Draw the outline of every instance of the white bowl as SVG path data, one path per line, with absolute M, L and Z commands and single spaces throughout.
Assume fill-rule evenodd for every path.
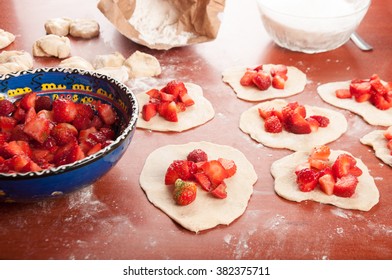
M 257 0 L 258 5 L 264 27 L 275 43 L 282 47 L 293 51 L 297 51 L 307 53 L 316 53 L 323 52 L 335 49 L 347 42 L 366 14 L 371 2 L 370 0 L 266 0 Z

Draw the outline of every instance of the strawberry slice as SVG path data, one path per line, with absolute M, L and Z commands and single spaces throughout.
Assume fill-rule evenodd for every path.
M 184 181 L 180 179 L 175 180 L 175 185 L 173 193 L 173 197 L 176 203 L 181 206 L 189 205 L 191 203 L 196 199 L 197 190 L 197 186 L 194 182 Z
M 5 161 L 8 166 L 10 170 L 13 170 L 17 172 L 22 172 L 23 168 L 32 160 L 25 155 L 16 155 L 9 159 L 8 159 Z
M 349 90 L 352 96 L 358 96 L 364 94 L 369 94 L 371 89 L 371 85 L 369 81 L 361 80 L 353 80 L 350 84 Z
M 226 171 L 227 177 L 227 178 L 231 177 L 236 173 L 237 169 L 237 167 L 234 161 L 232 160 L 222 158 L 218 158 L 218 160 L 222 165 Z
M 0 116 L 7 116 L 12 114 L 16 109 L 15 105 L 10 101 L 6 99 L 2 99 L 1 101 L 0 99 Z
M 204 162 L 208 160 L 208 155 L 203 150 L 199 149 L 194 149 L 194 150 L 190 152 L 187 156 L 187 159 L 188 161 L 192 161 L 196 163 L 199 162 Z
M 114 110 L 111 105 L 103 103 L 97 106 L 97 111 L 99 116 L 103 121 L 105 124 L 110 125 L 114 124 L 116 122 L 117 118 L 116 114 Z
M 263 71 L 258 71 L 256 75 L 254 76 L 252 80 L 254 84 L 255 84 L 257 88 L 263 91 L 268 89 L 271 85 L 271 77 L 267 72 Z
M 209 192 L 215 197 L 221 199 L 223 199 L 227 197 L 227 190 L 226 192 L 227 186 L 226 184 L 223 180 L 220 184 L 211 191 Z
M 334 172 L 335 177 L 340 178 L 349 174 L 351 168 L 353 168 L 356 164 L 356 160 L 350 155 L 346 154 L 343 154 L 339 155 L 332 166 L 333 174 Z
M 0 116 L 0 131 L 3 132 L 11 132 L 17 124 L 17 120 L 12 117 L 4 116 Z
M 56 125 L 55 125 L 51 131 L 50 134 L 55 140 L 57 144 L 61 146 L 66 144 L 72 141 L 76 140 L 76 139 L 78 135 L 78 130 L 72 125 L 68 123 L 60 123 Z
M 313 132 L 317 132 L 319 127 L 320 126 L 318 121 L 315 119 L 311 117 L 309 117 L 305 119 L 308 123 L 310 127 L 312 133 Z
M 311 133 L 311 129 L 310 125 L 301 114 L 297 112 L 290 115 L 291 116 L 287 119 L 287 123 L 286 123 L 288 131 L 289 131 L 295 134 L 307 134 Z
M 349 89 L 337 89 L 335 92 L 336 97 L 342 99 L 348 99 L 352 97 L 352 95 Z
M 187 107 L 194 105 L 195 102 L 194 101 L 190 96 L 188 93 L 181 93 L 179 96 L 180 101 L 185 104 L 186 108 Z
M 23 132 L 40 143 L 44 143 L 49 136 L 50 134 L 50 122 L 48 119 L 35 117 L 37 118 L 35 118 L 25 123 L 25 125 L 23 129 Z
M 227 178 L 227 173 L 225 169 L 222 165 L 218 160 L 211 160 L 202 165 L 201 167 L 204 173 L 209 179 L 213 185 L 214 186 L 218 186 L 221 182 L 222 184 L 223 180 Z
M 240 80 L 240 84 L 243 86 L 252 86 L 253 84 L 253 78 L 257 75 L 257 71 L 249 69 L 247 69 L 247 70 L 244 74 Z
M 35 92 L 30 92 L 26 94 L 25 94 L 22 99 L 21 99 L 19 104 L 21 108 L 27 111 L 28 109 L 36 107 L 35 106 L 37 93 Z
M 163 88 L 160 90 L 164 92 L 173 95 L 175 99 L 176 98 L 180 95 L 184 93 L 187 93 L 187 90 L 183 82 L 179 82 L 174 80 L 172 81 L 171 81 Z
M 286 80 L 283 76 L 279 75 L 275 75 L 274 77 L 273 75 L 272 82 L 272 87 L 278 89 L 283 89 L 285 88 L 285 84 L 287 77 Z
M 178 122 L 177 107 L 175 102 L 173 101 L 169 103 L 167 103 L 167 106 L 163 116 L 167 121 L 174 122 Z
M 332 195 L 334 191 L 334 187 L 336 182 L 334 176 L 331 174 L 327 173 L 319 177 L 318 181 L 320 185 L 321 190 L 326 194 L 328 195 Z
M 380 110 L 387 110 L 391 108 L 392 106 L 392 101 L 390 98 L 386 98 L 386 96 L 379 94 L 378 95 L 377 93 L 372 95 L 370 100 L 374 106 Z
M 270 70 L 270 73 L 272 77 L 279 75 L 282 77 L 287 77 L 288 69 L 286 65 L 280 64 L 276 64 L 275 66 L 274 64 Z M 287 79 L 288 78 L 284 79 L 287 80 Z
M 61 98 L 57 98 L 53 103 L 53 116 L 56 122 L 72 122 L 75 118 L 77 114 L 77 109 L 75 103 L 70 100 Z
M 150 100 L 151 98 L 154 99 L 158 99 L 158 100 L 160 99 L 162 95 L 161 96 L 161 91 L 160 91 L 157 89 L 152 89 L 146 92 L 146 94 L 150 96 Z
M 317 172 L 312 169 L 308 168 L 306 168 L 300 170 L 296 172 L 297 178 L 296 182 L 301 192 L 308 192 L 313 190 L 316 188 L 318 181 L 318 177 Z
M 201 187 L 203 189 L 208 192 L 210 192 L 213 188 L 212 184 L 208 177 L 203 173 L 195 173 L 194 176 L 197 182 Z
M 156 104 L 150 103 L 146 103 L 148 104 L 143 105 L 142 110 L 142 116 L 145 121 L 148 121 L 157 114 L 157 108 Z
M 197 170 L 195 163 L 187 161 L 188 160 L 174 160 L 169 166 L 166 172 L 165 177 L 165 183 L 166 185 L 170 185 L 174 184 L 177 179 L 187 180 L 191 179 L 193 175 Z M 191 164 L 189 163 L 193 163 L 193 165 Z
M 356 187 L 358 183 L 358 180 L 356 176 L 349 174 L 339 178 L 338 178 L 334 186 L 333 193 L 334 195 L 342 197 L 350 197 L 355 193 Z
M 329 118 L 324 116 L 318 115 L 313 115 L 309 117 L 312 118 L 316 120 L 317 120 L 317 123 L 318 121 L 320 127 L 326 127 L 328 126 L 330 122 Z
M 315 159 L 317 159 L 327 161 L 330 155 L 330 148 L 326 145 L 322 145 L 314 148 L 313 149 L 310 155 L 310 158 Z
M 271 133 L 279 133 L 283 131 L 283 125 L 277 116 L 273 116 L 273 115 L 265 119 L 264 126 L 265 131 Z

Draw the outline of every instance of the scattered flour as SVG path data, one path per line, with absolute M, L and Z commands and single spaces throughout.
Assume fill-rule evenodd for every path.
M 185 45 L 194 34 L 187 32 L 178 33 L 178 22 L 180 15 L 179 11 L 167 0 L 136 0 L 135 12 L 129 21 L 140 34 L 140 38 L 147 42 L 149 44 Z

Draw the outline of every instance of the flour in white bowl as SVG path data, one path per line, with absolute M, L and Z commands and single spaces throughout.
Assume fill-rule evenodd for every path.
M 140 34 L 140 38 L 149 44 L 186 45 L 189 39 L 195 36 L 193 33 L 187 32 L 178 32 L 178 23 L 180 16 L 180 12 L 167 0 L 136 0 L 135 11 L 129 21 Z

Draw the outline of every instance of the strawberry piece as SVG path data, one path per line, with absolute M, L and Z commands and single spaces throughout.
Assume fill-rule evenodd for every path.
M 142 110 L 142 116 L 145 121 L 148 121 L 157 114 L 157 108 L 156 104 L 150 103 L 146 103 L 148 104 L 143 105 Z
M 240 84 L 243 86 L 250 86 L 254 85 L 253 82 L 253 78 L 257 75 L 257 71 L 248 69 L 247 70 L 244 74 L 240 80 Z
M 364 94 L 369 94 L 371 89 L 371 85 L 369 81 L 359 80 L 353 80 L 350 84 L 349 90 L 352 96 L 358 96 Z
M 151 98 L 154 99 L 158 99 L 158 100 L 160 99 L 162 95 L 161 96 L 161 91 L 160 91 L 157 89 L 152 89 L 146 92 L 146 94 L 150 96 L 150 100 Z
M 283 126 L 281 122 L 277 116 L 271 116 L 267 118 L 264 123 L 264 128 L 266 132 L 273 133 L 279 133 L 283 131 Z
M 334 187 L 336 182 L 334 176 L 331 174 L 327 173 L 319 177 L 318 181 L 320 185 L 321 190 L 326 194 L 328 195 L 332 195 L 334 191 Z
M 213 185 L 214 186 L 218 186 L 223 180 L 227 178 L 227 173 L 225 169 L 222 165 L 218 160 L 212 160 L 203 164 L 201 167 L 204 173 L 209 179 Z
M 187 180 L 191 179 L 193 175 L 192 172 L 196 172 L 197 171 L 197 167 L 195 165 L 190 165 L 188 160 L 174 160 L 169 166 L 166 172 L 165 177 L 165 183 L 166 185 L 170 185 L 174 184 L 177 179 Z M 191 170 L 190 167 L 191 166 Z
M 318 121 L 315 119 L 311 117 L 309 117 L 305 119 L 308 123 L 310 127 L 312 133 L 313 132 L 317 132 L 319 127 L 320 126 Z
M 368 101 L 371 99 L 372 95 L 371 93 L 366 93 L 362 94 L 359 94 L 355 96 L 355 98 L 356 102 L 361 103 Z
M 196 183 L 192 182 L 184 181 L 180 179 L 179 179 L 177 180 L 176 180 L 174 189 L 173 193 L 173 197 L 176 203 L 181 206 L 189 205 L 191 203 L 196 199 L 197 189 Z
M 52 109 L 52 101 L 50 97 L 48 96 L 38 96 L 36 99 L 34 109 L 35 107 L 36 112 L 43 110 L 51 111 Z
M 13 114 L 12 115 L 13 118 L 19 123 L 20 123 L 24 122 L 26 114 L 26 111 L 20 107 L 17 107 Z
M 92 119 L 94 115 L 94 111 L 93 111 L 92 107 L 87 104 L 80 103 L 76 103 L 77 114 L 82 116 L 86 118 L 91 120 Z
M 4 116 L 0 116 L 0 131 L 3 132 L 11 132 L 17 124 L 17 121 L 12 117 Z
M 72 125 L 68 123 L 60 123 L 56 125 L 53 128 L 50 133 L 51 135 L 55 140 L 57 144 L 61 146 L 66 144 L 69 142 L 76 140 L 76 139 L 78 135 L 78 130 Z
M 392 138 L 392 126 L 388 127 L 383 133 L 384 136 L 387 140 L 391 140 Z
M 226 192 L 227 186 L 226 184 L 223 180 L 219 185 L 209 192 L 215 197 L 221 199 L 223 199 L 227 197 L 227 190 Z
M 25 119 L 25 123 L 27 123 L 36 118 L 37 116 L 37 114 L 34 108 L 33 107 L 29 109 L 28 109 L 26 113 Z
M 383 96 L 387 94 L 388 92 L 388 91 L 381 81 L 378 77 L 376 78 L 372 77 L 370 81 L 371 91 L 376 94 L 383 95 Z
M 88 151 L 86 154 L 88 156 L 89 156 L 96 153 L 102 149 L 102 143 L 98 143 L 95 145 L 89 150 Z
M 172 81 L 171 81 L 163 88 L 160 90 L 164 92 L 173 95 L 175 99 L 176 98 L 182 94 L 187 93 L 187 90 L 183 82 L 179 82 L 174 80 Z
M 78 114 L 72 122 L 72 124 L 78 131 L 86 129 L 90 127 L 91 125 L 91 121 L 88 117 Z M 42 111 L 39 113 L 40 114 Z
M 308 192 L 313 190 L 316 188 L 318 181 L 318 177 L 317 172 L 311 169 L 307 168 L 303 169 L 302 169 L 297 172 L 296 171 L 297 179 L 297 184 L 301 192 Z
M 194 105 L 195 102 L 194 101 L 190 96 L 188 93 L 181 93 L 179 96 L 180 101 L 185 104 L 186 108 L 187 107 Z
M 333 194 L 337 196 L 344 197 L 351 197 L 355 192 L 356 187 L 358 183 L 358 180 L 356 176 L 349 174 L 337 179 L 335 185 L 334 184 Z
M 280 64 L 276 64 L 278 65 L 273 65 L 271 69 L 270 70 L 271 76 L 274 77 L 278 75 L 280 75 L 282 77 L 286 76 L 287 78 L 288 69 L 286 65 Z
M 280 89 L 284 89 L 286 80 L 285 79 L 283 76 L 279 75 L 274 75 L 272 79 L 272 83 L 271 83 L 273 88 Z
M 170 102 L 175 100 L 175 96 L 171 94 L 163 92 L 163 91 L 158 92 L 160 93 L 160 100 L 164 102 Z
M 213 188 L 212 184 L 208 177 L 203 173 L 195 173 L 194 176 L 196 180 L 196 182 L 200 185 L 202 189 L 208 192 L 210 192 Z
M 226 171 L 227 177 L 227 178 L 231 177 L 236 173 L 237 169 L 237 167 L 234 161 L 232 160 L 222 158 L 218 158 L 218 160 L 222 165 Z
M 330 122 L 329 118 L 324 116 L 318 115 L 313 115 L 309 117 L 312 118 L 316 120 L 317 120 L 317 123 L 318 121 L 320 127 L 326 127 L 328 126 Z
M 392 101 L 391 99 L 379 94 L 373 94 L 370 100 L 374 106 L 380 110 L 387 110 L 391 108 L 392 106 Z
M 269 74 L 267 72 L 263 71 L 258 71 L 256 75 L 254 76 L 252 80 L 254 84 L 255 84 L 257 88 L 263 91 L 268 89 L 271 85 L 271 78 Z
M 324 160 L 318 159 L 309 158 L 308 160 L 310 167 L 311 167 L 317 170 L 322 170 L 328 167 L 328 162 Z
M 2 99 L 4 100 L 0 100 L 0 116 L 7 116 L 13 113 L 16 109 L 15 105 L 10 101 L 6 99 Z
M 102 128 L 104 124 L 100 117 L 96 115 L 94 115 L 90 123 L 90 127 L 95 127 L 96 129 L 100 129 Z
M 164 117 L 167 121 L 174 122 L 178 122 L 177 107 L 175 102 L 173 101 L 169 103 L 168 102 L 166 109 L 164 113 Z
M 21 172 L 33 172 L 40 171 L 43 169 L 33 161 L 31 159 L 21 170 Z
M 295 134 L 307 134 L 311 133 L 311 128 L 309 124 L 300 113 L 297 112 L 290 115 L 290 116 L 287 120 L 286 126 L 288 130 L 289 131 Z
M 72 122 L 75 118 L 77 114 L 77 109 L 75 103 L 70 100 L 59 98 L 60 99 L 56 99 L 53 103 L 53 116 L 56 122 Z
M 339 155 L 332 166 L 333 174 L 334 172 L 335 177 L 340 178 L 349 174 L 350 169 L 354 167 L 356 164 L 356 160 L 350 155 L 346 154 L 343 154 Z
M 292 107 L 296 106 L 295 107 L 294 109 L 293 107 L 294 113 L 298 113 L 300 115 L 304 118 L 306 118 L 306 114 L 307 115 L 305 106 L 301 105 L 297 104 L 299 103 L 293 103 L 297 105 L 295 105 Z
M 190 152 L 187 156 L 187 160 L 190 161 L 197 163 L 197 162 L 201 162 L 206 161 L 208 160 L 208 156 L 203 150 L 199 149 L 194 149 L 194 150 Z
M 363 172 L 362 171 L 358 166 L 354 166 L 350 168 L 348 173 L 357 177 L 361 176 Z
M 75 162 L 75 161 L 83 159 L 85 155 L 81 148 L 76 141 L 72 141 L 63 146 L 58 148 L 54 155 L 53 161 L 56 166 L 58 166 Z
M 261 118 L 266 119 L 271 116 L 275 116 L 279 118 L 280 122 L 281 121 L 283 120 L 283 116 L 281 111 L 276 110 L 273 108 L 261 109 L 263 108 L 258 108 L 258 112 Z
M 326 145 L 322 145 L 314 148 L 313 149 L 310 155 L 310 158 L 315 159 L 317 159 L 327 161 L 330 155 L 330 148 Z
M 110 125 L 114 124 L 116 122 L 117 118 L 116 114 L 111 105 L 103 103 L 104 104 L 99 104 L 97 107 L 97 111 L 99 116 L 105 124 Z
M 177 113 L 183 112 L 186 111 L 186 104 L 182 102 L 176 102 L 177 109 Z
M 30 148 L 27 142 L 25 141 L 11 141 L 7 143 L 5 143 L 3 144 L 2 149 L 2 155 L 7 158 L 10 158 L 16 155 L 26 155 L 27 157 L 31 157 L 32 153 Z
M 40 118 L 37 117 L 25 123 L 25 125 L 23 129 L 23 132 L 40 143 L 42 143 L 46 141 L 50 134 L 50 122 L 48 119 Z
M 336 97 L 342 99 L 348 99 L 352 97 L 352 95 L 349 89 L 337 89 L 335 92 Z
M 6 160 L 6 164 L 8 165 L 9 169 L 18 172 L 22 172 L 23 168 L 32 160 L 25 155 L 16 155 L 11 158 Z
M 28 110 L 35 107 L 37 93 L 35 92 L 30 92 L 26 94 L 25 94 L 22 99 L 21 99 L 19 104 L 21 108 L 27 111 Z

